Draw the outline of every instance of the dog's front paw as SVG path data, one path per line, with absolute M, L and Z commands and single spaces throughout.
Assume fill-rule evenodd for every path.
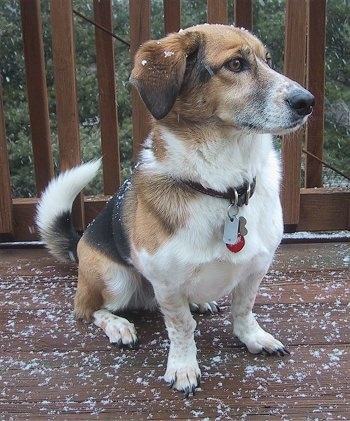
M 259 327 L 253 331 L 242 334 L 238 336 L 241 341 L 246 345 L 249 351 L 254 354 L 262 353 L 270 355 L 278 355 L 280 356 L 289 355 L 290 353 L 280 341 L 276 339 L 270 334 Z
M 191 393 L 194 395 L 196 390 L 200 385 L 201 373 L 197 361 L 191 365 L 169 364 L 168 362 L 168 367 L 164 376 L 165 381 L 169 383 L 171 388 L 184 392 L 186 399 Z

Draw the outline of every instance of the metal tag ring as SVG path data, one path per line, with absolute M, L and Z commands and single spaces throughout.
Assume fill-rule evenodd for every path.
M 232 222 L 234 218 L 238 213 L 238 206 L 232 203 L 228 206 L 227 213 L 228 217 L 231 221 Z M 232 211 L 234 212 L 231 212 Z
M 237 191 L 238 190 L 234 188 L 233 190 L 234 194 L 234 201 L 231 201 L 231 205 L 236 206 L 238 206 L 239 196 Z
M 250 197 L 251 197 L 251 186 L 248 182 L 247 186 L 246 195 L 245 201 L 245 205 L 248 205 Z

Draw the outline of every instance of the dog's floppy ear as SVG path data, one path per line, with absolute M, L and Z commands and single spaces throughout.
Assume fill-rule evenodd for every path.
M 136 54 L 134 67 L 131 74 L 130 81 L 137 89 L 143 101 L 153 116 L 157 119 L 161 119 L 167 115 L 174 104 L 183 82 L 186 66 L 186 58 L 197 50 L 200 44 L 200 34 L 196 32 L 180 33 L 171 34 L 164 38 L 158 41 L 149 41 L 142 45 Z

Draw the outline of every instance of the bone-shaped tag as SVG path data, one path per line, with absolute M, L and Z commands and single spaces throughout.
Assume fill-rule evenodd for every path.
M 246 236 L 248 232 L 247 227 L 246 229 L 246 224 L 247 222 L 245 218 L 241 216 L 239 218 L 239 230 L 238 228 L 239 233 L 243 236 Z

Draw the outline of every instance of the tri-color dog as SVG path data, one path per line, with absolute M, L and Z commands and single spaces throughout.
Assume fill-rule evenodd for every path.
M 190 310 L 217 312 L 216 300 L 232 292 L 233 332 L 253 354 L 262 352 L 283 355 L 288 352 L 282 343 L 260 327 L 251 313 L 259 285 L 270 265 L 275 251 L 281 240 L 283 225 L 279 196 L 280 174 L 279 160 L 272 146 L 272 134 L 283 134 L 297 129 L 306 122 L 314 103 L 314 96 L 299 85 L 270 68 L 270 55 L 262 43 L 248 31 L 229 26 L 205 24 L 189 28 L 156 41 L 147 42 L 138 50 L 130 81 L 137 89 L 152 116 L 152 131 L 144 143 L 137 165 L 132 174 L 80 238 L 75 232 L 70 216 L 73 199 L 98 171 L 99 161 L 91 162 L 67 171 L 51 182 L 42 197 L 38 207 L 37 222 L 42 238 L 51 252 L 60 259 L 73 259 L 79 262 L 75 309 L 76 317 L 91 321 L 101 327 L 112 343 L 133 347 L 138 341 L 134 324 L 114 313 L 127 309 L 161 309 L 170 340 L 170 346 L 165 380 L 187 395 L 198 387 L 201 373 L 197 362 L 194 335 L 196 325 Z

